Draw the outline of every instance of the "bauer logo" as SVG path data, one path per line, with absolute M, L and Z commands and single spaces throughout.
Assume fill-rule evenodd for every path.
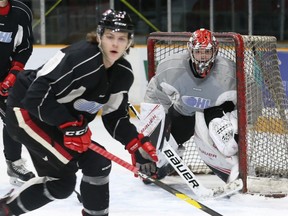
M 171 150 L 167 149 L 168 150 L 164 150 L 164 153 L 170 161 L 174 166 L 174 170 L 175 168 L 179 175 L 180 174 L 190 183 L 188 184 L 193 184 L 193 188 L 198 187 L 199 187 L 199 183 L 194 178 L 191 174 L 186 166 L 184 166 L 182 161 L 175 155 L 174 154 Z
M 157 116 L 156 115 L 152 115 L 149 119 L 148 121 L 140 131 L 140 133 L 147 134 L 149 134 L 150 135 L 153 130 L 154 132 L 155 127 L 155 125 L 152 129 L 151 126 L 155 121 L 157 118 Z M 145 131 L 147 131 L 148 129 L 148 132 L 145 133 Z

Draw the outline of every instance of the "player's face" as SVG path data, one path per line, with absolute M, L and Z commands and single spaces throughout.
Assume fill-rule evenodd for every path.
M 213 54 L 213 53 L 212 49 L 198 48 L 200 49 L 194 49 L 193 52 L 194 59 L 198 61 L 199 62 L 206 62 L 212 58 Z
M 106 67 L 110 67 L 113 63 L 121 57 L 122 57 L 127 48 L 129 43 L 128 34 L 127 32 L 113 32 L 113 31 L 109 29 L 105 29 L 103 36 L 101 38 L 101 45 L 103 52 L 104 59 L 104 63 Z M 107 62 L 107 64 L 112 64 L 110 65 L 106 65 Z

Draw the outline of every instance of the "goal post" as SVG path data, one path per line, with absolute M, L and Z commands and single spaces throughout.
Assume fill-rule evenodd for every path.
M 279 68 L 279 62 L 276 49 L 277 45 L 277 41 L 275 37 L 269 36 L 251 36 L 230 32 L 215 32 L 214 34 L 219 43 L 219 49 L 218 54 L 236 63 L 237 93 L 238 127 L 239 139 L 239 163 L 240 177 L 243 181 L 244 185 L 243 192 L 275 196 L 288 195 L 288 126 L 287 111 L 288 107 L 287 98 L 284 88 Z M 148 76 L 150 80 L 155 74 L 158 62 L 170 55 L 187 51 L 187 43 L 192 33 L 188 32 L 153 32 L 148 36 L 147 43 L 148 65 Z M 210 169 L 203 163 L 199 156 L 193 138 L 184 144 L 186 148 L 183 159 L 194 173 L 209 173 Z

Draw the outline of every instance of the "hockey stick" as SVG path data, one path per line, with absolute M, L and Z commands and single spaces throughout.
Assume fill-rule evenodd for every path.
M 209 189 L 202 185 L 202 183 L 198 180 L 196 176 L 188 167 L 173 148 L 169 142 L 175 142 L 175 141 L 167 128 L 164 128 L 164 135 L 161 140 L 160 149 L 161 153 L 164 154 L 165 158 L 178 174 L 190 188 L 194 194 L 202 198 L 219 198 L 223 197 L 228 196 L 242 189 L 243 183 L 241 179 L 238 179 L 223 186 L 211 189 Z M 140 115 L 133 105 L 129 103 L 129 107 L 140 121 Z M 147 128 L 152 125 L 152 122 L 156 121 L 157 117 L 155 115 L 151 115 L 151 118 L 149 118 L 149 126 L 145 125 L 144 128 Z M 166 122 L 164 127 L 167 127 Z M 154 108 L 157 109 L 157 107 Z
M 108 159 L 116 163 L 144 179 L 145 179 L 153 183 L 159 187 L 165 190 L 178 198 L 203 211 L 210 215 L 215 216 L 221 216 L 223 215 L 219 213 L 199 202 L 185 194 L 177 190 L 162 182 L 161 181 L 148 176 L 138 170 L 138 168 L 127 162 L 123 160 L 115 155 L 100 147 L 93 143 L 92 142 L 88 148 Z
M 80 193 L 81 192 L 78 192 L 75 188 L 74 191 L 76 195 L 79 202 L 82 203 L 83 202 L 82 197 Z

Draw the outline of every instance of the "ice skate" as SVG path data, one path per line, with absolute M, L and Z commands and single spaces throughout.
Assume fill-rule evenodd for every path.
M 25 166 L 25 162 L 23 159 L 19 159 L 19 160 L 12 162 L 8 160 L 6 160 L 7 166 L 7 173 L 9 177 L 10 175 L 10 184 L 14 185 L 15 186 L 21 186 L 22 184 L 35 176 L 32 171 L 27 170 Z

